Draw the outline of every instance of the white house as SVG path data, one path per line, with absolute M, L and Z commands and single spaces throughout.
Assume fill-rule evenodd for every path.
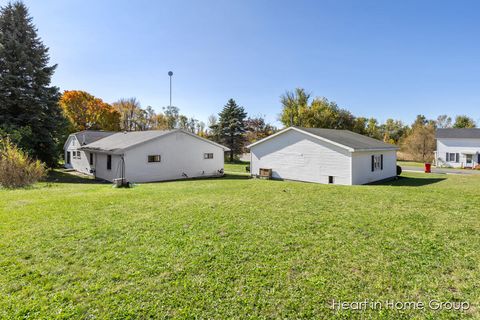
M 70 135 L 64 145 L 64 151 L 65 167 L 71 169 L 87 174 L 92 174 L 92 168 L 90 164 L 90 158 L 94 155 L 89 154 L 79 148 L 111 135 L 116 133 L 115 132 L 97 131 L 92 131 L 91 130 L 78 132 Z
M 273 178 L 321 183 L 327 184 L 358 185 L 396 177 L 396 146 L 346 130 L 340 130 L 311 128 L 289 127 L 248 146 L 251 152 L 251 175 L 259 176 L 260 169 L 271 169 Z
M 436 134 L 436 140 L 435 165 L 440 167 L 473 168 L 480 164 L 480 129 L 476 128 L 448 128 L 444 129 L 437 129 Z
M 177 129 L 162 131 L 158 130 L 129 132 L 104 132 L 84 131 L 70 135 L 65 145 L 65 166 L 87 174 L 92 174 L 97 178 L 109 181 L 122 178 L 130 182 L 147 182 L 182 179 L 187 178 L 217 176 L 223 175 L 224 161 L 224 151 L 228 151 L 228 148 L 184 130 Z

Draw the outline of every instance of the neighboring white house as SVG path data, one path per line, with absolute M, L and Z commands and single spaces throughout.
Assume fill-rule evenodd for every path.
M 197 177 L 219 176 L 223 175 L 224 161 L 224 151 L 229 151 L 226 147 L 183 130 L 178 129 L 164 131 L 156 130 L 146 131 L 109 133 L 103 132 L 104 136 L 89 143 L 88 134 L 96 135 L 90 131 L 77 133 L 70 136 L 65 145 L 65 151 L 66 167 L 80 171 L 108 181 L 123 178 L 130 182 L 149 182 Z M 82 135 L 86 135 L 86 143 L 78 145 L 78 141 L 82 141 Z M 70 152 L 70 161 L 68 161 L 68 152 Z M 72 157 L 75 151 L 75 159 Z
M 472 168 L 480 164 L 480 129 L 476 128 L 447 128 L 445 129 L 437 129 L 436 133 L 437 147 L 435 153 L 435 165 L 441 167 Z
M 252 176 L 258 176 L 260 169 L 272 169 L 272 178 L 322 183 L 327 184 L 358 185 L 396 177 L 396 155 L 397 147 L 347 130 L 289 127 L 255 143 L 248 146 L 251 153 L 251 172 Z

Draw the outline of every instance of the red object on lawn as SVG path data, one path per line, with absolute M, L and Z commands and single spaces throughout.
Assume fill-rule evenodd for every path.
M 431 163 L 425 163 L 425 173 L 431 173 Z

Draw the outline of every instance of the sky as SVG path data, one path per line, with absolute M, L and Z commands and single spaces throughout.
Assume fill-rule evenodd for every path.
M 51 62 L 58 64 L 52 83 L 62 90 L 84 90 L 110 103 L 122 98 L 136 97 L 144 107 L 151 106 L 158 111 L 169 104 L 169 70 L 173 71 L 173 103 L 182 113 L 206 122 L 209 115 L 218 114 L 229 98 L 233 98 L 252 116 L 261 115 L 279 127 L 278 116 L 281 111 L 280 96 L 287 90 L 303 87 L 314 96 L 325 97 L 358 116 L 376 117 L 380 122 L 392 117 L 410 124 L 419 113 L 433 119 L 442 114 L 467 114 L 480 123 L 480 1 L 427 1 L 413 0 L 391 1 L 348 0 L 326 1 L 211 0 L 195 1 L 167 0 L 157 1 L 25 0 L 40 36 L 50 49 Z

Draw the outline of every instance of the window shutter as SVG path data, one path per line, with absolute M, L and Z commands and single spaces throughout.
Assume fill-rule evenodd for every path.
M 459 160 L 459 153 L 456 153 L 455 155 L 456 157 L 456 161 L 458 164 Z
M 447 151 L 445 160 L 448 162 L 449 160 L 449 154 Z
M 371 158 L 371 170 L 373 173 L 375 168 L 374 167 L 375 164 L 374 163 L 374 155 L 372 155 Z
M 383 153 L 381 156 L 381 170 L 383 170 Z

